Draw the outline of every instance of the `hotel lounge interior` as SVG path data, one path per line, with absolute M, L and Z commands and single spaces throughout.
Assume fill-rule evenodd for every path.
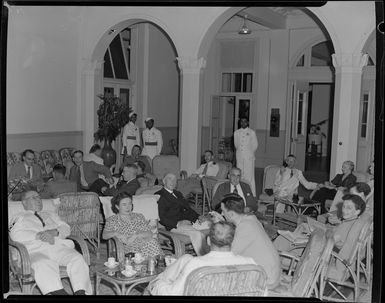
M 379 71 L 382 60 L 384 36 L 377 30 L 378 16 L 382 3 L 374 1 L 327 1 L 323 6 L 256 6 L 175 6 L 112 6 L 28 5 L 4 1 L 1 37 L 4 48 L 2 55 L 2 124 L 5 128 L 1 150 L 2 196 L 9 201 L 2 213 L 8 212 L 9 246 L 4 248 L 9 258 L 9 276 L 5 286 L 7 295 L 44 295 L 52 288 L 40 286 L 48 281 L 40 278 L 29 242 L 19 241 L 19 234 L 11 232 L 27 211 L 27 187 L 33 183 L 21 178 L 11 178 L 13 166 L 28 162 L 26 155 L 32 155 L 35 168 L 41 169 L 41 180 L 32 187 L 41 197 L 43 210 L 52 212 L 70 228 L 69 237 L 81 238 L 75 247 L 84 258 L 92 291 L 85 290 L 86 295 L 144 295 L 229 296 L 310 297 L 333 302 L 378 302 L 380 290 L 382 197 L 381 167 L 383 120 L 379 120 L 383 93 L 379 97 Z M 197 250 L 192 236 L 180 234 L 161 225 L 160 197 L 156 192 L 166 186 L 168 172 L 177 176 L 177 191 L 194 178 L 199 184 L 183 198 L 200 217 L 199 225 L 205 217 L 207 228 L 197 227 L 212 246 L 215 191 L 225 182 L 229 183 L 240 162 L 240 149 L 234 142 L 235 132 L 243 127 L 243 119 L 248 121 L 248 129 L 256 134 L 258 145 L 248 165 L 254 175 L 251 183 L 244 174 L 241 179 L 250 189 L 255 206 L 236 216 L 252 216 L 279 257 L 279 273 L 275 287 L 270 287 L 270 272 L 262 265 L 226 262 L 187 277 L 179 293 L 173 293 L 174 282 L 164 288 L 156 284 L 184 254 L 199 258 L 205 258 Z M 140 213 L 147 223 L 156 221 L 153 240 L 161 249 L 161 254 L 131 264 L 137 274 L 129 276 L 119 272 L 127 256 L 128 244 L 115 236 L 106 239 L 106 229 L 121 206 L 113 207 L 115 195 L 89 191 L 63 193 L 47 198 L 42 194 L 58 163 L 64 168 L 64 179 L 71 179 L 77 150 L 87 155 L 94 144 L 100 144 L 106 172 L 99 172 L 117 183 L 125 163 L 124 127 L 131 117 L 130 111 L 136 114 L 135 126 L 140 136 L 139 143 L 149 164 L 146 180 L 154 183 L 141 186 L 129 199 L 135 213 Z M 114 101 L 127 110 L 112 141 L 93 136 L 101 127 L 101 105 Z M 350 199 L 351 187 L 358 187 L 357 182 L 368 184 L 371 192 L 361 199 L 364 205 L 342 240 L 334 236 L 339 226 L 348 223 L 344 211 L 346 200 L 357 207 Z M 301 174 L 295 192 L 300 202 L 276 196 L 277 176 L 284 171 L 288 155 L 295 155 L 295 171 Z M 355 182 L 341 189 L 334 184 L 334 196 L 326 198 L 327 213 L 323 211 L 322 203 L 314 199 L 325 183 L 344 173 L 345 163 L 352 163 L 349 169 Z M 149 121 L 150 117 L 162 136 L 161 152 L 154 156 L 146 153 L 153 145 L 141 137 Z M 301 225 L 311 229 L 300 244 L 294 241 L 289 251 L 278 248 L 275 241 L 287 233 L 296 235 Z M 213 156 L 212 163 L 219 167 L 218 175 L 193 178 L 198 168 L 204 166 L 208 149 Z M 64 290 L 71 295 L 77 290 L 74 276 L 61 263 L 60 270 Z M 327 219 L 339 193 L 340 216 L 335 224 Z M 111 271 L 105 262 L 114 257 L 118 268 Z M 229 222 L 231 209 L 221 213 Z M 155 273 L 150 268 L 150 260 L 156 260 Z M 235 242 L 240 229 L 235 220 Z M 336 267 L 340 272 L 336 277 L 331 273 Z M 279 204 L 285 206 L 282 212 L 276 211 Z M 304 185 L 303 178 L 316 186 Z M 114 152 L 107 152 L 109 142 Z M 374 160 L 378 169 L 374 177 Z

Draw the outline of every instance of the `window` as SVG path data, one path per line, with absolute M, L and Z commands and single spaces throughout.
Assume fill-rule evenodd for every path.
M 231 73 L 225 72 L 227 73 L 222 73 L 222 92 L 252 92 L 253 73 L 241 73 L 239 72 L 235 73 Z
M 329 41 L 324 41 L 312 47 L 311 52 L 311 66 L 332 66 L 332 59 L 331 54 L 335 53 L 334 52 L 333 44 Z
M 304 120 L 303 122 L 304 116 L 304 102 L 305 97 L 303 92 L 298 92 L 298 105 L 297 124 L 297 135 L 304 135 Z
M 367 137 L 368 123 L 369 104 L 369 92 L 365 92 L 363 93 L 362 104 L 361 122 L 360 129 L 360 136 L 361 138 L 365 138 Z
M 106 51 L 104 58 L 104 78 L 123 79 L 130 79 L 130 59 L 131 51 L 130 53 L 131 41 L 131 28 L 126 28 L 119 33 L 112 41 Z
M 303 67 L 304 66 L 304 62 L 305 60 L 304 59 L 305 55 L 302 55 L 300 59 L 298 61 L 296 65 L 298 67 Z

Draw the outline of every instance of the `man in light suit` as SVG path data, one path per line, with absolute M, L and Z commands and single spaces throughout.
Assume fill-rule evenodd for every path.
M 34 153 L 35 152 L 30 149 L 28 149 L 22 152 L 22 162 L 18 163 L 17 163 L 11 167 L 8 179 L 12 180 L 20 178 L 24 178 L 37 182 L 43 182 L 42 176 L 41 169 L 38 165 L 34 163 L 35 156 Z
M 255 153 L 258 147 L 258 142 L 257 137 L 255 131 L 249 128 L 249 123 L 247 118 L 241 118 L 240 123 L 242 127 L 234 132 L 234 145 L 236 149 L 236 167 L 240 168 L 243 174 L 243 178 L 249 182 L 251 187 L 252 192 L 254 196 L 256 195 L 255 182 Z
M 149 117 L 145 119 L 146 129 L 142 131 L 144 132 L 142 133 L 143 141 L 143 149 L 142 154 L 147 156 L 152 160 L 156 155 L 160 155 L 162 149 L 163 143 L 162 134 L 158 129 L 154 127 L 154 119 Z
M 99 178 L 99 174 L 104 175 L 106 179 L 109 184 L 114 184 L 111 173 L 108 167 L 96 163 L 92 161 L 89 162 L 83 161 L 83 152 L 80 150 L 75 150 L 72 157 L 75 165 L 71 167 L 69 179 L 76 182 L 78 185 L 78 191 L 90 191 L 102 195 L 101 188 L 108 185 L 105 181 Z
M 215 177 L 217 176 L 219 170 L 219 166 L 214 161 L 214 156 L 212 150 L 206 150 L 204 154 L 205 163 L 200 166 L 190 177 L 183 180 L 178 180 L 177 189 L 182 193 L 184 197 L 188 196 L 192 190 L 197 189 L 195 188 L 201 189 L 201 180 L 204 176 L 208 176 Z
M 219 210 L 221 205 L 220 204 L 222 199 L 224 195 L 231 193 L 235 193 L 242 197 L 245 205 L 245 211 L 248 212 L 251 210 L 253 211 L 257 211 L 257 199 L 253 195 L 250 186 L 246 183 L 240 181 L 241 177 L 241 171 L 239 168 L 233 167 L 230 171 L 228 176 L 230 181 L 223 183 L 219 185 L 216 191 L 212 200 L 212 209 Z
M 74 249 L 74 243 L 70 240 L 66 239 L 70 234 L 70 226 L 59 218 L 57 214 L 43 210 L 43 204 L 39 194 L 35 191 L 28 191 L 22 194 L 22 203 L 25 211 L 21 213 L 15 218 L 14 223 L 10 229 L 10 238 L 15 241 L 20 242 L 24 244 L 30 256 L 31 266 L 34 272 L 34 277 L 37 285 L 43 294 L 60 295 L 69 295 L 64 289 L 60 277 L 60 273 L 59 266 L 65 266 L 75 295 L 92 295 L 92 288 L 89 275 L 89 268 L 82 255 Z
M 139 129 L 135 124 L 137 119 L 137 115 L 134 111 L 129 114 L 129 121 L 124 127 L 122 137 L 122 141 L 123 145 L 122 152 L 121 154 L 125 157 L 126 156 L 130 156 L 131 154 L 132 149 L 134 145 L 141 145 Z

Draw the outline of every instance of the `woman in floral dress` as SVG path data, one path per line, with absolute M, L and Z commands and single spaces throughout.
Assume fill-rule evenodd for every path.
M 107 219 L 103 232 L 103 239 L 109 239 L 113 237 L 116 237 L 124 243 L 125 252 L 131 252 L 140 253 L 145 257 L 149 256 L 153 257 L 157 255 L 164 254 L 160 247 L 157 237 L 151 230 L 152 228 L 149 223 L 142 214 L 132 212 L 133 209 L 132 196 L 125 192 L 124 191 L 111 199 L 111 206 L 112 210 L 115 214 Z

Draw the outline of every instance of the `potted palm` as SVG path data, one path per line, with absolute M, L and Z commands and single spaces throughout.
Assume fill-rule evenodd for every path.
M 117 137 L 120 133 L 122 127 L 128 122 L 129 114 L 132 110 L 131 107 L 127 106 L 119 97 L 108 94 L 103 95 L 101 94 L 97 96 L 101 99 L 101 103 L 97 111 L 98 119 L 98 128 L 94 135 L 95 140 L 104 142 L 102 153 L 102 158 L 104 159 L 104 163 L 107 167 L 111 167 L 116 161 L 116 151 L 112 148 L 111 144 Z

